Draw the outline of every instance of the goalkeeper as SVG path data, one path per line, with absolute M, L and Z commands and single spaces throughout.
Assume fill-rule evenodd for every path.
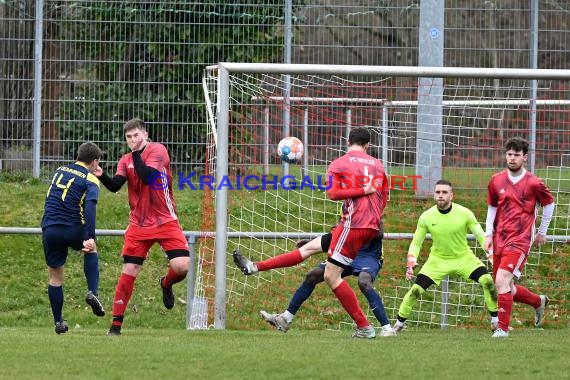
M 435 205 L 423 213 L 418 220 L 417 227 L 408 251 L 406 274 L 408 280 L 412 280 L 418 256 L 427 233 L 431 234 L 432 242 L 429 257 L 419 272 L 414 283 L 403 299 L 398 312 L 397 320 L 393 328 L 397 333 L 404 328 L 405 322 L 409 317 L 418 298 L 433 284 L 439 285 L 442 279 L 448 275 L 458 275 L 465 279 L 470 279 L 480 284 L 483 289 L 485 303 L 491 316 L 491 327 L 494 331 L 498 325 L 497 291 L 492 278 L 483 264 L 473 253 L 466 240 L 466 235 L 468 230 L 475 235 L 480 245 L 484 247 L 485 235 L 483 229 L 470 210 L 456 203 L 452 203 L 453 195 L 451 182 L 442 179 L 436 182 L 434 194 Z

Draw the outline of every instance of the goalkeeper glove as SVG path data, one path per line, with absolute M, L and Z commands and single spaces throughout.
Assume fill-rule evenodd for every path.
M 417 261 L 416 257 L 412 255 L 408 255 L 407 259 L 406 270 L 406 278 L 407 280 L 411 280 L 413 278 L 414 274 L 414 272 L 413 268 L 417 265 Z

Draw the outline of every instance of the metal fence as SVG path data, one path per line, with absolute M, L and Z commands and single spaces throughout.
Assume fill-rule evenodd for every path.
M 200 82 L 203 66 L 221 61 L 248 62 L 375 65 L 418 65 L 420 58 L 419 43 L 421 7 L 445 6 L 443 24 L 444 47 L 443 66 L 553 69 L 570 68 L 569 4 L 563 0 L 495 1 L 439 0 L 423 1 L 401 0 L 364 0 L 348 5 L 344 0 L 299 2 L 290 0 L 240 1 L 236 2 L 212 1 L 88 1 L 16 0 L 0 2 L 0 159 L 2 170 L 34 170 L 34 174 L 74 159 L 76 147 L 85 140 L 96 141 L 105 151 L 107 164 L 110 170 L 125 148 L 121 126 L 125 120 L 137 116 L 149 122 L 151 138 L 167 144 L 177 170 L 191 171 L 203 168 L 206 118 Z

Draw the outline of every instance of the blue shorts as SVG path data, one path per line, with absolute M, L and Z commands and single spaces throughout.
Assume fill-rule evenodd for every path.
M 355 258 L 350 266 L 344 269 L 341 276 L 344 277 L 351 275 L 358 276 L 360 272 L 368 272 L 374 282 L 383 264 L 382 255 L 382 240 L 379 236 L 371 241 L 359 250 Z M 330 234 L 327 234 L 322 236 L 321 244 L 323 251 L 326 252 L 330 243 L 332 238 Z M 324 269 L 326 262 L 324 262 L 319 265 L 320 268 Z
M 43 232 L 42 237 L 45 261 L 48 266 L 52 268 L 59 268 L 65 264 L 68 254 L 68 248 L 71 248 L 80 252 L 83 247 L 83 241 L 86 240 L 85 229 L 83 226 L 73 226 L 54 225 L 43 228 Z

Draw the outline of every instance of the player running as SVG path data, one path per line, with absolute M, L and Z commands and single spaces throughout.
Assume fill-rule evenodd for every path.
M 518 137 L 507 140 L 505 145 L 506 153 L 507 169 L 495 174 L 488 184 L 486 232 L 485 250 L 492 251 L 493 273 L 498 292 L 499 317 L 499 327 L 492 337 L 508 337 L 513 300 L 533 306 L 535 310 L 535 326 L 541 326 L 545 308 L 549 301 L 547 296 L 535 294 L 525 287 L 514 283 L 521 275 L 533 242 L 539 247 L 546 242 L 546 233 L 554 212 L 554 200 L 550 191 L 543 181 L 525 169 L 529 145 L 526 140 Z M 535 233 L 535 225 L 538 205 L 543 206 L 541 224 Z

